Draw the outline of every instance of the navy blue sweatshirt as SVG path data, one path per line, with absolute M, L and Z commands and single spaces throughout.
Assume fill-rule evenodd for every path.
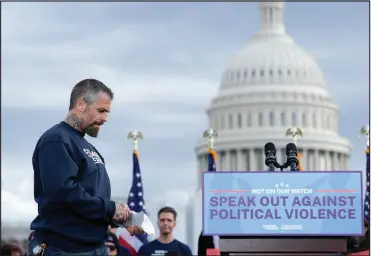
M 38 206 L 38 215 L 31 225 L 31 229 L 36 231 L 35 236 L 38 241 L 43 242 L 50 246 L 69 252 L 83 252 L 92 250 L 104 245 L 106 232 L 115 211 L 115 202 L 111 201 L 111 184 L 105 166 L 103 157 L 99 153 L 84 137 L 84 135 L 64 122 L 61 122 L 48 130 L 42 135 L 37 144 L 33 155 L 34 183 L 34 196 Z

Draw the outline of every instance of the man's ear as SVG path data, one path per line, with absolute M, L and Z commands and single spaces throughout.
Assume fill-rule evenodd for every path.
M 76 108 L 79 112 L 83 112 L 85 111 L 87 107 L 87 103 L 86 102 L 83 98 L 79 98 L 76 103 Z

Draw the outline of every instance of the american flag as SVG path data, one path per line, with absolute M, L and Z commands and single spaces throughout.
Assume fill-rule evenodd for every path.
M 370 210 L 370 205 L 369 207 L 370 199 L 370 156 L 369 147 L 367 147 L 366 152 L 366 189 L 364 205 L 364 215 L 365 219 L 369 224 L 370 216 L 369 214 Z
M 210 172 L 214 172 L 216 171 L 216 167 L 215 163 L 216 159 L 216 153 L 213 149 L 209 149 L 208 152 L 208 171 Z
M 144 202 L 142 181 L 141 177 L 139 161 L 139 156 L 137 151 L 133 151 L 133 176 L 132 185 L 130 190 L 127 204 L 132 211 L 139 212 L 145 212 L 145 206 Z M 130 250 L 130 255 L 136 255 L 142 245 L 148 243 L 147 236 L 145 235 L 137 235 L 131 236 L 129 232 L 124 228 L 120 228 L 117 230 L 117 234 L 119 241 L 119 243 Z

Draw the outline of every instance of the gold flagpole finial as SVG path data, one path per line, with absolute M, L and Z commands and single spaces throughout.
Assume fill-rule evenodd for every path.
M 204 138 L 208 138 L 209 140 L 209 149 L 214 149 L 214 140 L 217 136 L 218 138 L 218 133 L 215 129 L 211 128 L 208 128 L 210 129 L 204 131 L 203 136 Z
M 367 124 L 367 125 L 361 128 L 359 134 L 360 132 L 360 136 L 365 136 L 366 138 L 366 144 L 368 148 L 369 146 L 369 124 Z
M 292 136 L 292 141 L 297 147 L 297 141 L 299 136 L 302 137 L 303 137 L 303 133 L 301 129 L 300 128 L 292 129 L 294 128 L 289 128 L 286 132 L 286 136 Z
M 134 151 L 137 151 L 138 149 L 138 139 L 143 139 L 143 134 L 141 132 L 137 131 L 132 131 L 128 133 L 127 138 L 129 140 L 133 140 L 133 143 Z

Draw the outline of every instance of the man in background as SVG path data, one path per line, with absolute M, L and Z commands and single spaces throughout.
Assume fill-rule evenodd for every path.
M 107 237 L 105 243 L 105 245 L 107 249 L 109 255 L 122 256 L 130 256 L 130 250 L 120 245 L 118 241 L 117 237 L 114 233 L 108 232 L 107 233 Z
M 123 222 L 130 216 L 130 211 L 127 205 L 117 204 L 111 200 L 111 186 L 103 158 L 96 148 L 85 139 L 86 134 L 92 137 L 97 137 L 101 126 L 107 122 L 113 98 L 113 91 L 100 81 L 93 79 L 85 79 L 76 84 L 71 92 L 69 110 L 65 120 L 55 125 L 44 133 L 38 141 L 32 158 L 34 173 L 34 198 L 38 205 L 38 215 L 31 224 L 31 230 L 35 231 L 29 242 L 29 251 L 44 256 L 53 255 L 57 252 L 66 255 L 106 255 L 107 251 L 104 243 L 106 236 L 107 226 L 113 222 Z
M 173 230 L 176 225 L 176 221 L 177 213 L 173 208 L 169 207 L 164 207 L 159 210 L 158 215 L 158 224 L 160 235 L 157 239 L 141 247 L 138 252 L 138 255 L 142 256 L 159 255 L 173 255 L 192 256 L 192 252 L 188 246 L 173 238 Z

